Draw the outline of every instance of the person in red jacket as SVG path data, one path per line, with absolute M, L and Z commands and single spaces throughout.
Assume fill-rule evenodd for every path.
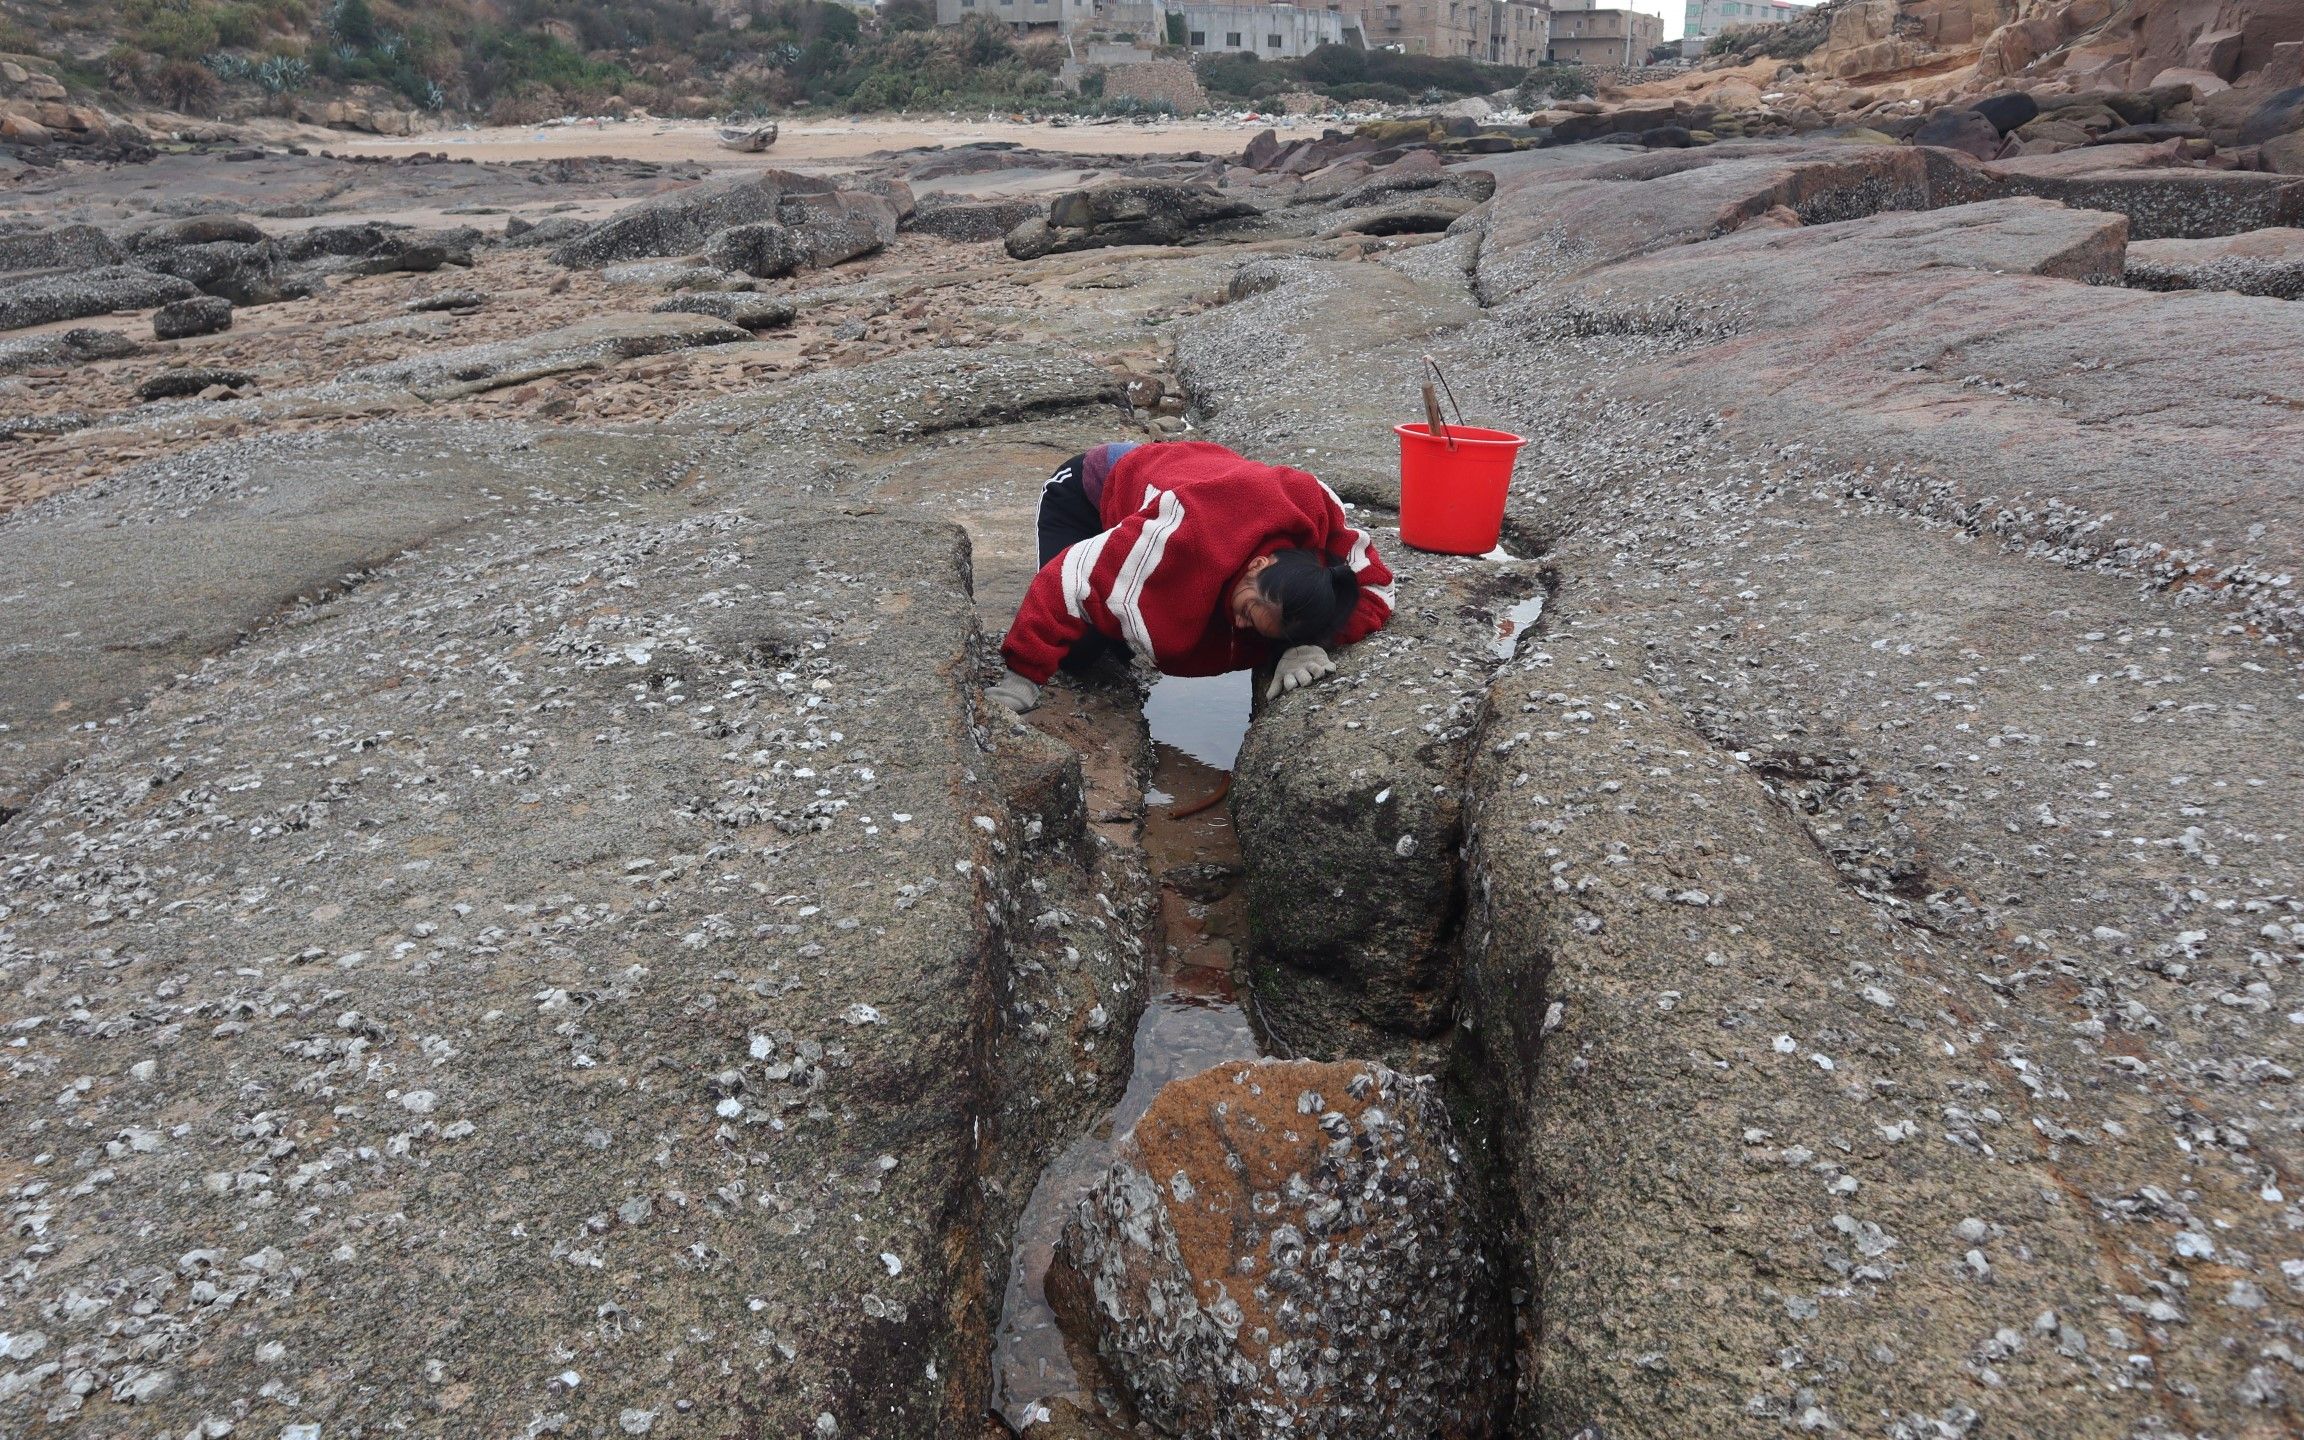
M 1031 709 L 1056 669 L 1081 670 L 1120 645 L 1172 676 L 1212 676 L 1278 659 L 1268 698 L 1335 672 L 1327 648 L 1351 644 L 1386 624 L 1393 609 L 1393 576 L 1330 490 L 1309 472 L 1252 461 L 1213 443 L 1105 444 L 1067 461 L 1044 485 L 1038 516 L 1040 568 L 1002 645 L 1007 670 L 988 698 L 1019 715 Z

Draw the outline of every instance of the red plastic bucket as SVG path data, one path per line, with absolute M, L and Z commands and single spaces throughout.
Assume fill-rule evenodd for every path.
M 1509 432 L 1457 425 L 1446 429 L 1456 444 L 1431 436 L 1425 423 L 1395 425 L 1402 446 L 1400 530 L 1404 543 L 1419 550 L 1462 555 L 1483 555 L 1498 548 L 1507 494 L 1518 451 L 1527 441 Z

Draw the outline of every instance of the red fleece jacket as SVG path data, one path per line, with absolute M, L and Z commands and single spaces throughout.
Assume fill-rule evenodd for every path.
M 1393 576 L 1326 486 L 1308 472 L 1254 462 L 1210 442 L 1176 442 L 1140 446 L 1119 459 L 1099 499 L 1105 531 L 1062 551 L 1036 575 L 1002 646 L 1008 668 L 1037 684 L 1046 683 L 1072 645 L 1090 628 L 1126 645 L 1166 674 L 1197 677 L 1253 667 L 1275 653 L 1278 643 L 1233 625 L 1228 593 L 1250 561 L 1287 549 L 1308 549 L 1348 563 L 1362 585 L 1359 604 L 1329 643 L 1347 645 L 1384 626 L 1393 608 Z

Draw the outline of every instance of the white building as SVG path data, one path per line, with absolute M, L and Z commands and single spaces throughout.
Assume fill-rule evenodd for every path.
M 1020 34 L 1065 34 L 1095 25 L 1097 9 L 1094 0 L 937 0 L 936 19 L 939 26 L 955 26 L 972 16 L 983 15 L 1006 23 Z
M 1708 38 L 1732 27 L 1780 23 L 1803 14 L 1810 6 L 1793 0 L 1685 0 L 1684 37 L 1690 39 Z
M 1252 53 L 1267 61 L 1305 57 L 1322 44 L 1345 44 L 1347 27 L 1342 13 L 1324 9 L 1315 10 L 1277 3 L 1216 4 L 1206 5 L 1187 3 L 1169 7 L 1183 17 L 1187 46 L 1195 53 Z
M 1083 39 L 1075 42 L 1075 58 L 1092 63 L 1127 63 L 1112 57 L 1112 46 L 1136 37 L 1141 48 L 1168 45 L 1172 37 L 1196 53 L 1251 53 L 1268 60 L 1300 58 L 1323 44 L 1361 45 L 1358 16 L 1336 8 L 1308 8 L 1289 3 L 1202 4 L 1187 0 L 937 0 L 937 24 L 954 25 L 980 14 L 1007 23 L 1020 34 L 1049 33 L 1069 36 L 1092 31 L 1106 38 L 1100 43 Z M 1097 53 L 1091 58 L 1083 47 L 1092 45 Z

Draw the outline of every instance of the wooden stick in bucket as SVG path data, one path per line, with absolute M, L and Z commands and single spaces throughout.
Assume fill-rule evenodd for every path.
M 1432 376 L 1422 384 L 1422 393 L 1427 415 L 1427 434 L 1443 440 L 1451 451 L 1457 448 L 1457 443 L 1444 421 L 1434 380 L 1447 387 L 1446 376 L 1433 356 L 1427 354 L 1422 360 Z M 1458 423 L 1463 423 L 1462 409 L 1453 396 L 1452 387 L 1448 387 L 1450 400 L 1457 410 Z
M 1453 443 L 1443 419 L 1437 391 L 1433 384 L 1427 380 L 1422 387 L 1422 395 L 1427 415 L 1427 435 Z

